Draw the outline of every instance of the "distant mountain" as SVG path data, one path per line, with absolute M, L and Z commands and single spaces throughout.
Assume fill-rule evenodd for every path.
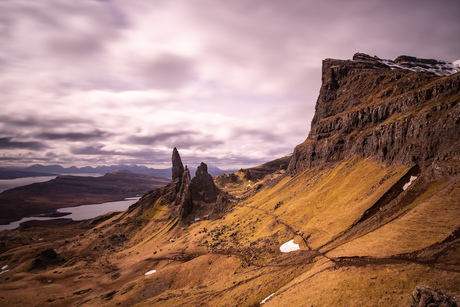
M 29 167 L 16 170 L 37 173 L 65 174 L 74 173 L 72 174 L 86 173 L 102 173 L 100 174 L 113 173 L 122 170 L 129 171 L 133 173 L 142 174 L 153 176 L 171 178 L 171 168 L 161 169 L 150 168 L 145 166 L 132 164 L 132 165 L 119 164 L 121 165 L 99 166 L 95 167 L 87 166 L 79 168 L 74 166 L 66 168 L 59 165 L 44 165 L 36 164 Z M 223 170 L 215 166 L 210 165 L 208 168 L 208 172 L 214 177 L 226 173 L 232 173 L 237 170 Z M 192 166 L 193 167 L 189 167 L 191 175 L 194 176 L 197 168 Z M 38 175 L 30 175 L 34 177 Z

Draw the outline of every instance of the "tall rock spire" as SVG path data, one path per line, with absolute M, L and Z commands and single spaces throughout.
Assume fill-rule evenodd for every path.
M 184 167 L 181 160 L 180 156 L 176 148 L 176 146 L 173 150 L 172 157 L 172 180 L 179 179 L 179 181 L 182 177 L 183 172 L 184 174 Z

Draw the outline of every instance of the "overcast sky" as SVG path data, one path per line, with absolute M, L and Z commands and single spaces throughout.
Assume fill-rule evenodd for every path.
M 222 168 L 254 166 L 290 154 L 307 136 L 321 82 L 321 61 L 326 58 L 350 59 L 358 51 L 392 60 L 401 54 L 451 61 L 460 59 L 460 0 L 335 0 L 331 1 L 291 0 L 179 0 L 175 1 L 151 0 L 39 0 L 0 0 L 0 166 L 41 164 L 90 165 L 133 163 L 162 168 L 170 167 L 172 147 L 177 147 L 185 164 L 193 165 L 202 162 Z

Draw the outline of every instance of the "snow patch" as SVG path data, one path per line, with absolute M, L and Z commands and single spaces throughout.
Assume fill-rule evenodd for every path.
M 414 181 L 417 179 L 417 176 L 411 176 L 409 182 L 408 182 L 403 186 L 403 190 L 406 190 L 413 182 Z
M 264 299 L 259 303 L 260 305 L 265 303 L 276 293 L 273 293 Z
M 1 267 L 0 275 L 5 273 L 9 271 L 7 268 L 8 268 L 8 265 L 5 265 Z
M 460 60 L 456 60 L 458 61 L 455 61 L 452 63 L 454 67 L 457 71 L 458 72 L 460 72 Z
M 156 273 L 156 270 L 153 270 L 146 272 L 145 275 L 146 276 Z
M 287 242 L 282 245 L 281 244 L 280 250 L 281 252 L 286 253 L 298 250 L 300 249 L 300 245 L 294 243 L 294 239 L 291 240 Z

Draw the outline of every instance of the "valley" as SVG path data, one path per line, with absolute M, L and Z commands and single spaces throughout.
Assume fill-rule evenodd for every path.
M 0 193 L 0 223 L 4 224 L 30 216 L 52 216 L 56 214 L 56 209 L 81 205 L 102 203 L 112 201 L 118 201 L 128 197 L 140 196 L 147 191 L 157 187 L 163 186 L 169 182 L 169 178 L 157 177 L 126 172 L 117 172 L 115 173 L 110 173 L 100 177 L 89 177 L 81 176 L 61 175 L 51 180 L 13 188 Z
M 30 222 L 16 229 L 0 232 L 0 304 L 6 306 L 36 305 L 41 306 L 259 306 L 424 306 L 422 300 L 444 306 L 460 305 L 460 121 L 460 73 L 437 75 L 431 72 L 388 66 L 382 60 L 358 54 L 353 60 L 323 60 L 322 84 L 310 133 L 306 141 L 295 148 L 293 155 L 233 173 L 211 177 L 205 162 L 198 166 L 195 178 L 183 164 L 177 148 L 172 153 L 171 181 L 147 192 L 125 212 L 112 212 L 93 219 L 78 222 L 60 219 L 49 222 Z M 288 242 L 300 248 L 284 253 L 279 247 Z M 412 58 L 405 57 L 402 65 Z

